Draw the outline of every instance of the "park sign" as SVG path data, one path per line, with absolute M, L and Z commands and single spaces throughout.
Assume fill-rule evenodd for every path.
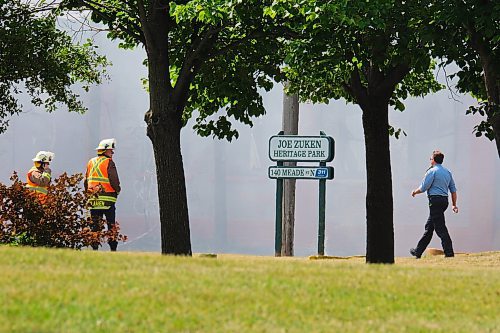
M 290 166 L 270 166 L 268 172 L 269 178 L 276 179 L 333 179 L 334 173 L 334 168 L 332 167 L 320 166 L 322 167 Z
M 332 137 L 326 136 L 319 136 L 275 135 L 270 138 L 269 143 L 269 156 L 272 161 L 280 161 L 329 162 L 333 160 L 334 156 L 334 141 Z
M 269 156 L 271 160 L 276 162 L 276 166 L 270 166 L 268 170 L 268 176 L 272 179 L 276 179 L 276 209 L 275 232 L 275 255 L 280 256 L 283 239 L 282 235 L 283 223 L 284 200 L 283 196 L 284 188 L 284 182 L 288 179 L 313 179 L 318 180 L 319 189 L 318 222 L 318 254 L 324 256 L 325 229 L 326 191 L 326 180 L 331 180 L 334 176 L 334 168 L 326 165 L 326 162 L 332 161 L 334 157 L 334 139 L 328 136 L 321 130 L 319 136 L 310 136 L 284 135 L 284 131 L 280 131 L 278 135 L 272 136 L 269 140 Z M 319 166 L 307 166 L 285 165 L 285 162 L 319 162 Z

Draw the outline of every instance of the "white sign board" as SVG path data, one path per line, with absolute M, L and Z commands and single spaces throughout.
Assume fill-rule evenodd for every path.
M 269 178 L 278 179 L 333 179 L 333 175 L 334 171 L 333 167 L 300 167 L 274 166 L 270 166 L 268 172 Z
M 272 136 L 269 141 L 269 156 L 272 161 L 298 161 L 321 162 L 328 162 L 333 160 L 334 154 L 334 139 L 328 136 L 294 136 L 278 135 L 276 136 Z

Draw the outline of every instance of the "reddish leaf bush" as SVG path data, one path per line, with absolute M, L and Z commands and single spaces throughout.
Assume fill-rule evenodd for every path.
M 117 222 L 112 230 L 103 230 L 104 220 L 100 220 L 102 231 L 92 231 L 92 223 L 88 206 L 88 199 L 94 195 L 86 193 L 80 185 L 83 179 L 82 173 L 69 176 L 65 173 L 53 181 L 49 188 L 46 202 L 42 204 L 31 191 L 26 188 L 26 184 L 19 180 L 18 174 L 14 172 L 10 179 L 14 182 L 9 186 L 0 183 L 0 244 L 5 244 L 79 249 L 98 243 L 102 244 L 109 240 L 126 241 L 127 236 L 121 234 Z

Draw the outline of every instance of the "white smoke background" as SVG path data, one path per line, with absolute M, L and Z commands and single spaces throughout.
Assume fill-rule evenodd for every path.
M 145 57 L 143 50 L 123 51 L 103 36 L 98 37 L 102 52 L 106 54 L 113 64 L 109 69 L 110 81 L 81 94 L 89 111 L 84 115 L 69 113 L 62 109 L 50 115 L 25 103 L 23 114 L 11 118 L 9 130 L 0 136 L 0 182 L 8 183 L 13 170 L 17 170 L 23 179 L 37 151 L 48 150 L 56 153 L 52 168 L 54 178 L 66 171 L 70 174 L 84 172 L 88 159 L 95 155 L 95 148 L 101 139 L 114 137 L 117 141 L 115 159 L 123 189 L 117 204 L 117 217 L 123 232 L 129 236 L 129 242 L 118 245 L 121 251 L 160 251 L 160 231 L 155 168 L 151 143 L 147 137 L 143 118 L 150 105 L 140 80 L 148 75 L 142 63 Z M 444 165 L 452 171 L 457 185 L 460 214 L 453 214 L 450 208 L 446 213 L 447 224 L 457 252 L 499 250 L 500 243 L 500 163 L 494 142 L 473 136 L 472 129 L 482 118 L 465 115 L 465 109 L 475 101 L 469 96 L 454 96 L 446 89 L 436 94 L 407 100 L 405 112 L 390 111 L 390 124 L 408 133 L 399 139 L 391 138 L 391 148 L 396 256 L 406 256 L 423 232 L 428 213 L 426 195 L 411 197 L 410 192 L 418 186 L 429 164 L 429 156 L 434 149 L 440 149 L 445 155 Z M 210 138 L 200 138 L 192 129 L 192 120 L 182 132 L 182 150 L 187 186 L 193 252 L 235 253 L 274 255 L 275 199 L 276 181 L 268 178 L 266 169 L 274 163 L 268 157 L 268 139 L 280 131 L 282 112 L 282 86 L 278 85 L 269 93 L 263 93 L 267 115 L 255 120 L 252 128 L 235 123 L 241 138 L 230 143 Z M 335 179 L 327 182 L 326 233 L 325 253 L 332 255 L 356 255 L 365 253 L 366 235 L 365 203 L 366 183 L 364 142 L 360 107 L 333 100 L 329 105 L 300 104 L 299 135 L 318 135 L 321 130 L 335 139 L 335 159 L 327 165 L 335 167 Z M 296 196 L 295 256 L 314 255 L 317 250 L 318 210 L 318 182 L 310 180 L 298 180 Z M 441 248 L 439 239 L 435 236 L 430 246 Z

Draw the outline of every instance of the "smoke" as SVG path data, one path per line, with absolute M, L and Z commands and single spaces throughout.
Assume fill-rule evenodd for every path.
M 155 167 L 151 143 L 147 137 L 143 117 L 149 106 L 147 93 L 143 90 L 140 79 L 148 75 L 141 63 L 146 54 L 141 50 L 129 51 L 118 50 L 115 43 L 102 39 L 103 48 L 113 64 L 110 70 L 111 81 L 81 94 L 89 110 L 85 115 L 71 114 L 62 109 L 50 115 L 26 105 L 25 112 L 11 119 L 11 125 L 0 141 L 1 170 L 0 181 L 7 183 L 12 171 L 27 172 L 37 151 L 48 150 L 57 154 L 52 166 L 53 174 L 84 172 L 88 159 L 95 155 L 95 147 L 102 138 L 117 138 L 116 162 L 123 189 L 117 204 L 117 217 L 123 232 L 129 236 L 129 242 L 119 246 L 119 250 L 134 251 L 160 251 L 160 232 Z M 396 255 L 407 255 L 408 248 L 415 246 L 422 233 L 428 213 L 427 200 L 424 194 L 412 199 L 410 192 L 419 185 L 428 166 L 430 153 L 439 148 L 445 155 L 444 165 L 452 171 L 457 185 L 459 214 L 446 213 L 447 224 L 457 252 L 496 250 L 500 249 L 500 195 L 494 190 L 500 188 L 500 164 L 494 143 L 472 135 L 473 126 L 481 120 L 475 116 L 465 116 L 465 109 L 475 101 L 466 95 L 453 100 L 447 90 L 436 94 L 407 100 L 405 112 L 390 111 L 390 124 L 407 132 L 398 140 L 391 138 L 391 149 Z M 252 128 L 235 123 L 241 137 L 231 143 L 196 136 L 190 121 L 182 133 L 182 150 L 186 177 L 193 252 L 224 252 L 269 255 L 274 253 L 275 198 L 276 183 L 267 176 L 268 167 L 275 164 L 268 157 L 269 138 L 281 130 L 282 104 L 282 89 L 279 84 L 271 92 L 263 94 L 267 115 L 255 120 Z M 332 255 L 365 254 L 366 235 L 365 212 L 366 178 L 363 134 L 360 109 L 355 105 L 347 105 L 342 101 L 332 101 L 329 105 L 300 104 L 299 135 L 318 135 L 321 130 L 335 139 L 336 158 L 327 165 L 335 167 L 335 179 L 327 181 L 326 234 L 325 251 Z M 316 254 L 317 246 L 318 210 L 318 182 L 311 180 L 298 180 L 296 196 L 295 254 L 299 256 Z M 440 248 L 439 239 L 435 236 L 430 246 Z

